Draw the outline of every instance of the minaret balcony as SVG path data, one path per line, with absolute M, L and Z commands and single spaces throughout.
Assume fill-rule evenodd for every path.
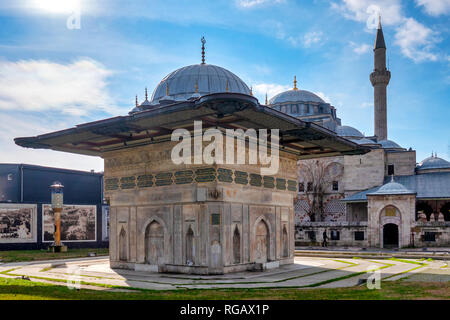
M 374 70 L 370 75 L 370 80 L 373 86 L 380 84 L 388 85 L 389 82 L 391 77 L 391 74 L 389 70 L 384 70 L 382 71 L 378 70 Z

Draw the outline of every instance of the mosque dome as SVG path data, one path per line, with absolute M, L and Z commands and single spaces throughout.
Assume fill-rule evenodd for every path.
M 355 138 L 364 138 L 364 136 L 360 131 L 353 127 L 349 126 L 337 126 L 336 128 L 336 132 L 338 136 L 344 137 Z
M 349 140 L 357 144 L 362 145 L 374 146 L 378 146 L 380 145 L 376 142 L 372 140 L 367 138 L 363 138 L 359 139 L 350 138 Z
M 391 140 L 381 140 L 377 143 L 380 144 L 383 149 L 405 149 L 393 141 Z
M 325 101 L 315 94 L 309 91 L 296 89 L 292 89 L 281 93 L 277 95 L 270 99 L 269 104 L 271 105 L 288 102 L 306 102 L 325 103 Z
M 383 185 L 376 191 L 368 195 L 386 195 L 405 194 L 414 194 L 414 192 L 410 190 L 409 190 L 401 184 L 394 181 L 394 177 L 392 175 L 392 179 L 390 182 Z
M 437 155 L 431 155 L 433 156 L 427 158 L 422 161 L 417 165 L 417 169 L 418 171 L 423 170 L 446 169 L 450 169 L 450 162 L 436 156 Z
M 196 92 L 200 96 L 208 94 L 224 92 L 240 93 L 250 95 L 250 88 L 237 76 L 233 73 L 219 66 L 203 63 L 180 68 L 172 72 L 162 79 L 155 89 L 151 98 L 151 104 L 157 104 L 161 98 L 168 96 L 175 101 L 184 101 L 196 96 Z

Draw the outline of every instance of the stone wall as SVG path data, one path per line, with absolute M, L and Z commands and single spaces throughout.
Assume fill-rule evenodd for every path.
M 367 222 L 311 222 L 305 223 L 296 226 L 295 235 L 295 242 L 297 246 L 320 246 L 323 240 L 323 232 L 326 230 L 328 237 L 328 245 L 333 246 L 349 246 L 366 247 L 368 244 L 367 239 Z M 331 239 L 331 234 L 333 231 L 338 232 L 338 240 Z M 358 236 L 362 236 L 361 240 L 356 240 Z M 315 238 L 310 235 L 313 231 Z M 355 235 L 356 231 L 360 234 Z
M 344 185 L 346 196 L 350 195 L 356 192 L 378 186 L 383 184 L 385 168 L 385 153 L 383 149 L 375 149 L 364 155 L 352 156 L 344 156 L 344 175 L 342 180 Z
M 397 175 L 415 175 L 416 159 L 416 151 L 392 151 L 386 153 L 386 164 L 385 175 L 388 176 L 388 165 L 394 165 L 394 173 L 397 177 Z

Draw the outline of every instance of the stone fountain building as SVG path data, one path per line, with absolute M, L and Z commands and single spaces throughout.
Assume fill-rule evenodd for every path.
M 34 137 L 16 138 L 16 143 L 22 147 L 45 148 L 66 152 L 98 156 L 104 158 L 104 182 L 105 196 L 110 205 L 110 259 L 112 267 L 150 271 L 204 274 L 219 274 L 237 271 L 271 268 L 294 262 L 294 199 L 297 194 L 297 160 L 302 159 L 366 153 L 369 149 L 339 136 L 334 132 L 319 125 L 301 120 L 259 103 L 245 83 L 238 77 L 226 69 L 205 63 L 203 56 L 202 63 L 181 68 L 166 76 L 155 89 L 151 98 L 135 106 L 128 115 L 82 124 L 73 128 Z M 216 128 L 224 137 L 227 129 L 279 129 L 279 171 L 275 174 L 267 175 L 261 174 L 262 163 L 226 164 L 219 161 L 209 163 L 175 164 L 170 154 L 177 143 L 171 140 L 172 131 L 185 128 L 190 133 L 194 128 L 194 121 L 202 121 L 203 129 Z M 247 160 L 253 155 L 246 142 L 243 152 Z M 206 148 L 209 143 L 203 141 L 203 145 L 193 146 Z M 225 156 L 231 151 L 226 148 Z M 236 144 L 235 153 L 239 152 Z

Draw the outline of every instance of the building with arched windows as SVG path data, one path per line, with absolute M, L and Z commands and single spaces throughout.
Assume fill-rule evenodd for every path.
M 388 138 L 386 89 L 390 79 L 390 71 L 386 68 L 385 57 L 386 48 L 380 23 L 377 33 L 374 51 L 374 70 L 369 77 L 374 88 L 374 123 L 375 131 L 373 136 L 365 136 L 355 128 L 342 124 L 336 113 L 336 109 L 311 92 L 298 89 L 295 77 L 293 89 L 281 93 L 272 98 L 268 103 L 270 107 L 305 121 L 318 124 L 357 144 L 372 149 L 368 153 L 361 155 L 346 155 L 316 160 L 299 160 L 298 196 L 295 205 L 296 243 L 300 245 L 309 245 L 320 242 L 325 230 L 333 245 L 372 247 L 441 246 L 448 246 L 450 242 L 450 162 L 433 155 L 416 164 L 416 152 L 410 148 L 408 150 Z

